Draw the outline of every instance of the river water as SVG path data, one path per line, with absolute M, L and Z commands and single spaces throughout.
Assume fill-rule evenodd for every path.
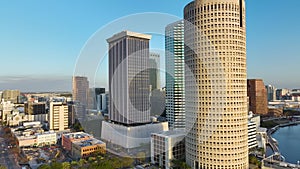
M 271 136 L 274 138 L 278 141 L 279 145 L 279 149 L 282 155 L 285 157 L 286 161 L 287 162 L 297 164 L 297 161 L 300 161 L 300 125 L 295 125 L 297 126 L 291 126 L 280 128 Z

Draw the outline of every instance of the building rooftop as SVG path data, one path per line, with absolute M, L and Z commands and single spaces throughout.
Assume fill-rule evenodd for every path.
M 123 31 L 114 35 L 106 40 L 108 41 L 106 42 L 110 43 L 120 39 L 124 37 L 134 37 L 144 39 L 150 40 L 152 36 L 150 35 L 139 33 L 129 31 L 125 30 L 126 31 Z
M 93 138 L 93 136 L 87 133 L 81 132 L 78 132 L 74 133 L 62 134 L 67 138 L 71 138 L 78 139 L 87 137 L 92 138 Z
M 85 147 L 94 145 L 105 144 L 105 143 L 97 139 L 93 138 L 92 138 L 88 140 L 76 141 L 72 143 L 81 147 Z
M 165 137 L 171 137 L 184 136 L 186 133 L 184 129 L 177 129 L 175 130 L 164 131 L 157 133 L 153 133 L 151 134 L 159 135 Z

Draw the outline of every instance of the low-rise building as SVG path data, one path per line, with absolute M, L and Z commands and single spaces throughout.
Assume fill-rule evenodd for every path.
M 259 148 L 264 148 L 262 149 L 266 150 L 267 134 L 267 128 L 262 128 L 260 127 L 257 132 L 257 138 L 256 136 L 257 140 L 257 143 Z
M 37 133 L 33 135 L 15 135 L 16 137 L 18 146 L 21 147 L 39 146 L 49 145 L 54 144 L 56 144 L 57 140 L 56 133 L 52 132 L 47 132 L 43 133 Z
M 12 131 L 17 140 L 17 143 L 19 147 L 39 146 L 47 145 L 56 144 L 57 140 L 57 135 L 54 131 L 44 132 L 44 130 L 40 127 L 42 126 L 40 122 L 24 122 L 23 125 L 15 128 L 12 128 Z
M 250 121 L 248 123 L 248 148 L 251 149 L 257 147 L 257 141 L 256 137 L 257 133 L 256 124 L 254 122 Z
M 156 122 L 142 125 L 134 126 L 126 126 L 103 121 L 102 124 L 101 139 L 110 143 L 118 145 L 126 149 L 131 149 L 139 147 L 142 144 L 148 144 L 150 143 L 151 133 L 159 132 L 164 131 L 168 131 L 168 122 Z
M 106 144 L 103 142 L 94 138 L 90 138 L 92 139 L 85 140 L 81 140 L 72 142 L 71 154 L 73 158 L 78 159 L 82 158 L 86 158 L 93 154 L 94 153 L 98 152 L 103 154 L 106 153 Z
M 156 164 L 163 168 L 168 169 L 172 167 L 172 160 L 184 160 L 185 158 L 185 134 L 184 130 L 173 130 L 171 131 L 165 131 L 157 133 L 152 133 L 151 136 L 151 163 Z
M 57 134 L 54 132 L 44 132 L 46 133 L 38 134 L 37 135 L 37 144 L 40 145 L 47 145 L 56 144 L 57 140 Z
M 75 132 L 77 133 L 73 133 L 63 134 L 62 137 L 62 146 L 63 146 L 65 150 L 71 151 L 72 147 L 72 142 L 81 141 L 89 140 L 89 139 L 93 138 L 93 136 L 83 132 Z

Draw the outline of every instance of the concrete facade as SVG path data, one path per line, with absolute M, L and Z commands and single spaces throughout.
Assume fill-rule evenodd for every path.
M 187 5 L 184 10 L 184 19 L 186 20 L 184 28 L 185 48 L 185 61 L 186 67 L 191 71 L 185 70 L 185 93 L 186 129 L 187 133 L 186 140 L 186 162 L 194 169 L 219 169 L 223 168 L 232 169 L 248 169 L 248 122 L 247 99 L 246 40 L 246 15 L 245 0 L 195 0 Z
M 174 130 L 170 131 L 165 131 L 158 133 L 152 133 L 151 136 L 151 162 L 152 164 L 156 164 L 161 167 L 167 169 L 173 168 L 172 167 L 172 160 L 180 160 L 184 159 L 185 155 L 185 134 L 184 130 Z
M 69 108 L 68 110 L 68 105 L 61 102 L 52 102 L 50 103 L 49 118 L 48 116 L 49 124 L 49 129 L 52 130 L 61 131 L 67 129 L 68 129 L 69 125 L 68 123 L 69 119 L 68 120 L 69 112 L 68 114 Z

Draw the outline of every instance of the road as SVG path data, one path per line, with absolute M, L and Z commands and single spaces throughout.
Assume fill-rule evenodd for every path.
M 3 134 L 2 126 L 0 126 L 0 164 L 1 164 L 7 167 L 7 169 L 19 169 L 21 168 L 18 164 L 17 160 L 16 155 L 11 152 L 11 151 L 12 150 L 7 148 L 8 144 L 7 143 L 3 137 L 4 132 Z

